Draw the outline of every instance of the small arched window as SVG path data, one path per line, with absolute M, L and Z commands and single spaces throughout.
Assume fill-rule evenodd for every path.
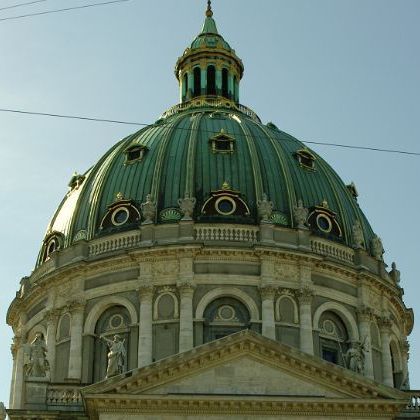
M 214 66 L 210 65 L 207 69 L 207 95 L 216 95 L 216 71 Z
M 244 304 L 236 299 L 228 297 L 222 297 L 211 302 L 204 312 L 204 341 L 207 342 L 215 340 L 239 331 L 245 329 L 249 328 L 250 316 L 248 311 Z
M 201 94 L 201 70 L 199 67 L 195 67 L 197 68 L 194 68 L 194 94 L 193 92 L 194 97 L 202 95 Z
M 341 318 L 335 313 L 331 311 L 326 311 L 321 315 L 319 323 L 320 335 L 320 356 L 325 360 L 342 366 L 346 366 L 346 361 L 343 359 L 348 349 L 348 344 L 349 336 L 345 325 Z
M 188 75 L 189 74 L 185 73 L 183 79 L 183 94 L 185 98 L 188 94 Z
M 222 74 L 222 96 L 229 98 L 228 85 L 228 70 L 224 68 L 223 67 Z

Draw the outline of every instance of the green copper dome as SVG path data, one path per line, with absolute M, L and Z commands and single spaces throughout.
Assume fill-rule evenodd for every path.
M 82 175 L 74 175 L 69 184 L 70 189 L 50 223 L 38 264 L 44 260 L 47 253 L 56 249 L 69 247 L 81 240 L 89 240 L 124 230 L 135 229 L 142 224 L 178 223 L 182 219 L 191 219 L 196 223 L 220 223 L 254 225 L 266 223 L 288 229 L 310 229 L 313 234 L 352 247 L 369 249 L 372 242 L 381 246 L 357 203 L 357 193 L 354 186 L 346 186 L 333 169 L 319 156 L 295 138 L 280 130 L 273 124 L 264 125 L 254 112 L 238 103 L 238 88 L 243 69 L 241 62 L 227 44 L 214 55 L 209 45 L 210 39 L 223 39 L 217 32 L 212 11 L 209 5 L 202 33 L 196 38 L 191 48 L 201 48 L 200 64 L 195 63 L 195 57 L 190 48 L 177 62 L 177 75 L 181 91 L 181 103 L 163 114 L 157 122 L 123 139 L 108 151 L 89 171 Z M 229 57 L 223 49 L 229 49 Z M 209 83 L 213 84 L 209 94 Z

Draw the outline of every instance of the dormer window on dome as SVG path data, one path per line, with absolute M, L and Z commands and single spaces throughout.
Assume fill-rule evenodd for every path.
M 240 196 L 238 191 L 234 191 L 227 182 L 224 182 L 222 189 L 211 193 L 211 197 L 206 200 L 201 211 L 204 216 L 215 217 L 248 216 L 251 214 L 248 206 Z
M 296 151 L 295 156 L 299 163 L 301 167 L 305 168 L 306 169 L 315 170 L 315 162 L 316 158 L 315 157 L 309 150 L 305 149 L 301 149 L 301 150 Z
M 58 232 L 53 232 L 49 234 L 48 234 L 44 240 L 42 254 L 42 261 L 47 261 L 51 256 L 51 255 L 63 247 L 63 239 L 64 239 L 62 234 Z
M 137 162 L 142 160 L 145 154 L 148 150 L 149 149 L 145 146 L 141 145 L 135 145 L 131 146 L 125 150 L 126 157 L 125 164 L 129 164 Z
M 232 153 L 234 152 L 234 148 L 235 140 L 234 138 L 226 134 L 222 128 L 221 133 L 211 138 L 210 137 L 210 142 L 211 148 L 213 153 Z
M 329 209 L 328 203 L 325 199 L 321 205 L 313 207 L 310 212 L 308 218 L 308 223 L 312 229 L 323 236 L 332 236 L 338 238 L 342 238 L 342 232 L 339 224 L 336 219 L 336 213 Z
M 139 222 L 140 220 L 140 213 L 138 209 L 133 205 L 132 200 L 128 200 L 123 197 L 122 193 L 118 193 L 117 196 L 116 201 L 108 207 L 108 211 L 103 218 L 100 225 L 100 230 L 110 230 L 123 227 L 130 227 Z

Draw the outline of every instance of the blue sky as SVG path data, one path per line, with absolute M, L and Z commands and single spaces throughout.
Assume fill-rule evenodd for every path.
M 419 0 L 246 0 L 214 0 L 215 18 L 219 29 L 244 61 L 245 72 L 241 87 L 241 102 L 256 111 L 264 122 L 272 121 L 283 130 L 303 140 L 397 149 L 420 152 L 420 81 L 419 26 L 420 4 Z M 0 22 L 0 108 L 79 115 L 150 123 L 179 99 L 173 69 L 177 58 L 201 28 L 206 2 L 197 0 L 131 0 L 124 3 L 69 12 Z M 8 401 L 11 356 L 9 350 L 12 334 L 4 320 L 7 308 L 17 289 L 21 277 L 31 273 L 49 219 L 66 191 L 72 171 L 83 172 L 119 139 L 134 131 L 137 127 L 7 114 L 0 112 L 0 173 L 1 219 L 5 222 L 0 243 L 2 292 L 0 298 L 2 380 L 0 386 L 0 401 Z M 311 146 L 334 167 L 345 182 L 355 181 L 360 194 L 359 202 L 377 234 L 383 238 L 386 263 L 396 262 L 401 271 L 406 304 L 420 314 L 417 286 L 419 222 L 417 215 L 420 202 L 419 179 L 420 157 L 397 155 L 319 146 Z M 33 6 L 0 11 L 0 17 L 93 3 L 87 0 L 50 0 Z M 420 333 L 415 328 L 410 338 L 411 350 L 410 371 L 412 389 L 420 388 Z M 0 7 L 16 4 L 22 0 L 0 0 Z

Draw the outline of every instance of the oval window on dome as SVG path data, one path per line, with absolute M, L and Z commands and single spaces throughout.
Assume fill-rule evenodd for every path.
M 234 200 L 230 197 L 226 196 L 222 196 L 216 200 L 215 207 L 217 212 L 222 215 L 226 216 L 231 215 L 235 212 L 236 208 L 236 204 Z
M 331 220 L 327 215 L 323 214 L 318 214 L 317 218 L 316 219 L 317 225 L 320 230 L 326 233 L 330 233 L 332 229 L 332 224 Z
M 55 233 L 48 235 L 46 239 L 44 240 L 43 253 L 43 261 L 45 261 L 49 259 L 53 253 L 54 253 L 60 249 L 62 244 L 62 237 L 60 233 Z
M 306 169 L 314 170 L 315 168 L 315 157 L 310 151 L 305 149 L 300 149 L 302 150 L 298 150 L 295 154 L 295 156 L 299 163 L 301 167 L 305 168 Z
M 120 226 L 124 224 L 128 221 L 130 213 L 128 208 L 126 207 L 120 207 L 116 209 L 115 209 L 111 217 L 111 221 L 114 226 Z

